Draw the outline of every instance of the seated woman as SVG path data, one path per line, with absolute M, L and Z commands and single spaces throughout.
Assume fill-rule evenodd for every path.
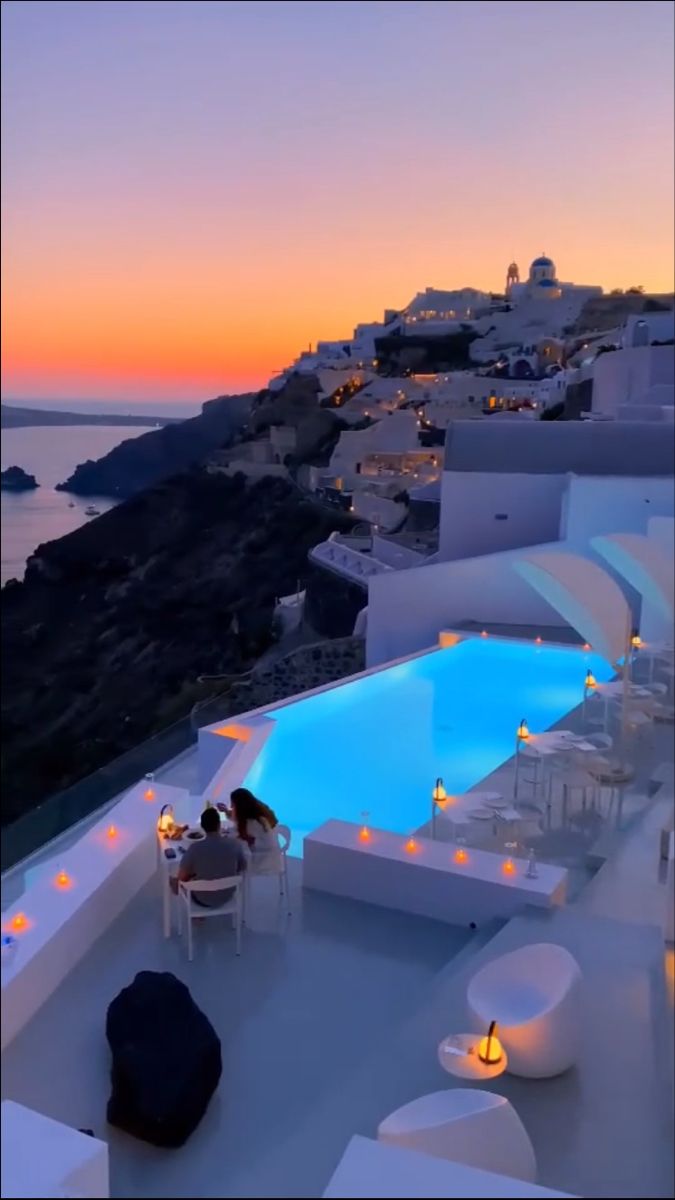
M 251 853 L 253 870 L 257 866 L 262 867 L 264 863 L 263 856 L 276 859 L 279 854 L 279 844 L 275 829 L 278 823 L 276 816 L 270 808 L 258 799 L 247 788 L 237 788 L 231 794 L 231 809 L 223 805 L 217 805 L 235 823 L 239 838 L 247 844 Z

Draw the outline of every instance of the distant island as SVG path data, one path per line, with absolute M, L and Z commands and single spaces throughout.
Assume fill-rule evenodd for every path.
M 0 477 L 0 487 L 2 490 L 18 492 L 22 491 L 33 490 L 39 487 L 37 480 L 33 475 L 27 473 L 21 468 L 17 466 L 12 466 L 1 472 Z
M 82 426 L 86 425 L 107 426 L 125 426 L 160 427 L 179 423 L 184 418 L 119 414 L 82 414 L 72 412 L 27 408 L 2 404 L 0 408 L 0 428 L 14 428 L 44 426 Z

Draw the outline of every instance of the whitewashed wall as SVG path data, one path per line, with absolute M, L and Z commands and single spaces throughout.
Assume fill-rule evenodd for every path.
M 456 560 L 556 540 L 559 532 L 562 497 L 566 487 L 566 476 L 484 472 L 459 472 L 445 471 L 442 479 L 439 558 L 444 561 Z
M 650 396 L 656 387 L 662 396 L 675 385 L 675 359 L 672 346 L 646 346 L 618 351 L 600 356 L 594 363 L 592 411 L 609 415 L 617 415 L 617 410 L 622 406 L 650 402 Z
M 657 516 L 673 517 L 674 513 L 673 478 L 590 477 L 570 475 L 561 518 L 560 538 L 584 546 L 593 535 L 605 533 L 631 532 L 646 534 L 649 520 Z M 666 430 L 663 436 L 670 436 Z
M 440 630 L 468 620 L 481 623 L 520 624 L 547 627 L 565 627 L 562 618 L 513 570 L 512 562 L 520 556 L 517 551 L 389 573 L 369 580 L 366 658 L 368 668 L 435 645 Z

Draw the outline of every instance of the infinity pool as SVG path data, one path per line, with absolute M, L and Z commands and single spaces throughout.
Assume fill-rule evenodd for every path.
M 590 668 L 599 682 L 612 678 L 612 668 L 599 656 L 579 649 L 495 639 L 470 638 L 446 649 L 435 651 L 274 710 L 270 715 L 276 726 L 246 778 L 246 785 L 275 809 L 280 820 L 290 825 L 294 835 L 292 851 L 301 855 L 302 837 L 329 817 L 359 822 L 365 810 L 370 824 L 403 834 L 417 828 L 429 818 L 431 790 L 436 776 L 442 776 L 447 791 L 458 793 L 468 790 L 513 755 L 518 722 L 525 717 L 532 732 L 545 731 L 582 702 L 585 673 Z

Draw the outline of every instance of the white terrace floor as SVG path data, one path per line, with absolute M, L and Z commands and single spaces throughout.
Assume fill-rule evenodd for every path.
M 665 951 L 663 932 L 666 890 L 658 875 L 658 833 L 672 811 L 672 787 L 651 800 L 649 782 L 654 766 L 672 760 L 672 728 L 656 727 L 653 742 L 637 754 L 637 776 L 629 791 L 641 798 L 627 807 L 624 827 L 602 829 L 594 877 L 585 867 L 589 842 L 548 842 L 549 856 L 573 859 L 581 889 L 571 906 L 551 916 L 527 914 L 481 934 L 301 890 L 299 860 L 290 862 L 293 915 L 288 919 L 279 908 L 273 881 L 258 879 L 241 959 L 235 959 L 229 929 L 214 921 L 198 929 L 193 965 L 176 938 L 162 938 L 158 882 L 145 887 L 3 1055 L 2 1094 L 75 1127 L 91 1128 L 111 1145 L 111 1195 L 121 1197 L 241 1196 L 254 1197 L 320 1196 L 353 1133 L 374 1137 L 378 1122 L 398 1105 L 428 1091 L 457 1085 L 438 1065 L 435 1048 L 444 1035 L 466 1029 L 466 983 L 482 961 L 528 942 L 548 939 L 568 946 L 583 968 L 585 988 L 579 1014 L 584 1049 L 577 1067 L 559 1079 L 535 1082 L 503 1076 L 488 1085 L 513 1101 L 535 1145 L 541 1184 L 584 1197 L 664 1197 L 673 1195 L 672 951 Z M 200 1127 L 181 1151 L 158 1151 L 106 1126 L 109 1062 L 104 1032 L 106 1005 L 142 969 L 170 970 L 186 981 L 222 1039 L 224 1067 L 220 1087 Z M 189 785 L 190 757 L 172 765 L 170 781 Z M 178 1031 L 168 1056 L 190 1054 Z

